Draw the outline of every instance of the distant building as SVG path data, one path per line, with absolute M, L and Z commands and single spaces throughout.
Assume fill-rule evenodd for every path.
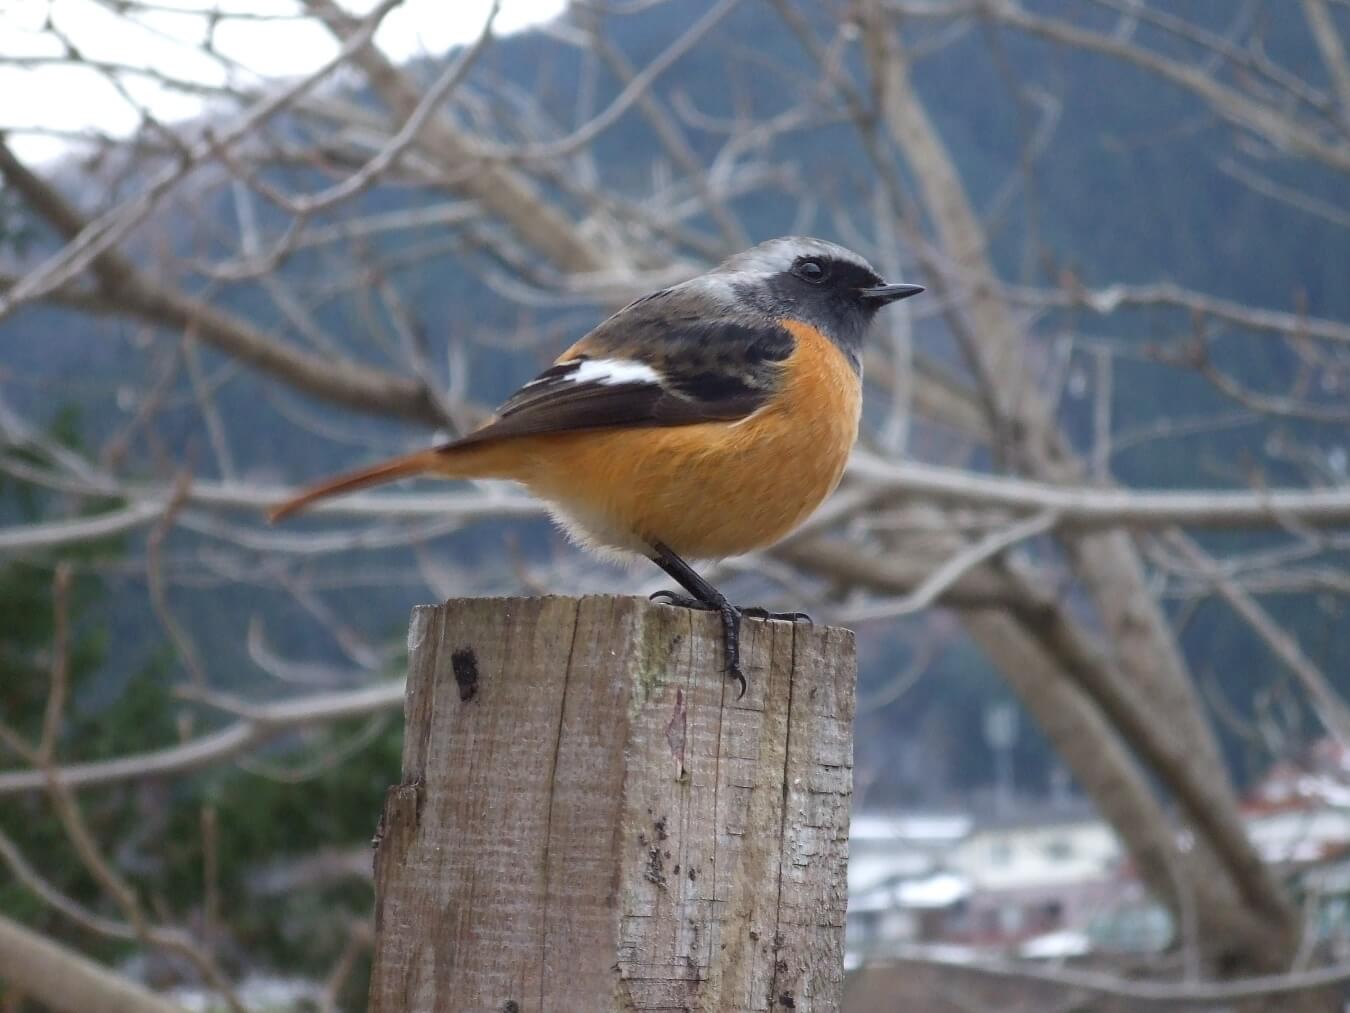
M 1015 816 L 982 822 L 958 843 L 949 857 L 951 867 L 969 877 L 975 890 L 986 891 L 1047 887 L 1111 878 L 1121 859 L 1121 847 L 1112 829 L 1093 812 L 1084 808 L 1041 810 L 1023 808 Z
M 945 937 L 948 941 L 1006 948 L 1044 934 L 1084 927 L 1122 894 L 1121 848 L 1115 834 L 1104 821 L 1084 809 L 1040 811 L 1023 809 L 1015 816 L 982 823 L 954 848 L 948 863 L 951 870 L 969 881 L 971 892 L 963 908 L 948 916 Z
M 880 814 L 856 813 L 851 822 L 848 879 L 850 894 L 868 890 L 886 881 L 921 877 L 938 868 L 955 847 L 969 836 L 974 826 L 974 817 L 965 813 L 928 813 Z
M 1265 861 L 1279 865 L 1298 865 L 1342 857 L 1350 850 L 1350 748 L 1325 737 L 1313 745 L 1299 764 L 1285 759 L 1276 763 L 1251 789 L 1243 803 L 1244 814 L 1253 840 Z
M 847 951 L 850 966 L 917 945 L 960 947 L 962 952 L 1049 958 L 1075 957 L 1093 951 L 1145 953 L 1165 948 L 1172 936 L 1171 918 L 1137 881 L 1114 831 L 1088 808 L 1061 804 L 1042 807 L 1019 804 L 1014 815 L 981 820 L 968 813 L 912 814 L 857 814 L 851 832 Z M 1315 928 L 1315 941 L 1335 959 L 1350 959 L 1350 749 L 1328 738 L 1315 744 L 1299 761 L 1275 763 L 1243 801 L 1243 817 L 1258 852 L 1291 886 Z
M 1333 960 L 1350 960 L 1350 747 L 1328 737 L 1315 742 L 1297 762 L 1286 760 L 1274 764 L 1249 793 L 1242 806 L 1251 838 L 1263 860 L 1278 868 L 1296 893 L 1313 929 L 1313 939 Z
M 848 947 L 854 963 L 907 943 L 950 943 L 1008 949 L 1037 937 L 1084 925 L 1121 894 L 1120 847 L 1109 827 L 1084 810 L 1067 811 L 1061 806 L 1052 811 L 1021 810 L 1018 816 L 978 823 L 968 814 L 882 816 L 863 813 L 855 822 L 850 844 Z M 1062 950 L 1087 945 L 1061 936 L 1052 945 Z
M 856 820 L 851 842 L 847 949 L 850 967 L 916 944 L 1044 958 L 1079 956 L 1100 945 L 1113 950 L 1152 951 L 1166 944 L 1171 935 L 1167 915 L 1147 898 L 1125 869 L 1119 842 L 1108 826 L 1085 809 L 1067 809 L 1062 805 L 1043 810 L 1023 806 L 1017 815 L 978 822 L 968 814 L 885 816 L 864 813 Z
M 947 854 L 972 831 L 973 818 L 966 814 L 920 814 L 888 815 L 861 813 L 852 819 L 848 873 L 849 897 L 846 947 L 850 966 L 856 966 L 873 953 L 884 952 L 899 943 L 935 938 L 941 934 L 940 919 L 936 925 L 932 919 L 963 897 L 969 888 L 963 879 L 942 871 Z

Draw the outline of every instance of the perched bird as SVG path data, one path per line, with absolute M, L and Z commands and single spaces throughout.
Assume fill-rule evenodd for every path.
M 738 648 L 741 614 L 780 617 L 760 610 L 738 610 L 685 559 L 717 559 L 771 545 L 801 524 L 837 485 L 857 434 L 861 407 L 862 342 L 878 308 L 924 291 L 918 285 L 886 284 L 864 258 L 843 247 L 811 237 L 773 239 L 733 256 L 704 275 L 640 298 L 604 321 L 504 403 L 489 422 L 463 438 L 329 480 L 276 507 L 269 516 L 276 521 L 329 496 L 415 475 L 515 480 L 548 504 L 556 519 L 579 544 L 606 554 L 647 556 L 689 594 L 657 593 L 672 604 L 717 611 L 723 623 L 726 671 L 745 689 Z

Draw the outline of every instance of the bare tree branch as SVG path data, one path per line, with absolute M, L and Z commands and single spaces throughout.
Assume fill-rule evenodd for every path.
M 64 248 L 0 296 L 0 319 L 20 304 L 60 289 L 76 279 L 85 268 L 96 265 L 101 256 L 119 243 L 154 210 L 163 197 L 201 164 L 255 130 L 299 99 L 336 69 L 344 65 L 354 52 L 369 44 L 382 20 L 402 0 L 381 0 L 370 13 L 358 22 L 335 56 L 314 72 L 262 99 L 234 123 L 187 148 L 182 157 L 163 169 L 132 199 L 77 230 Z M 119 279 L 106 260 L 100 270 L 105 286 Z
M 944 502 L 1021 511 L 1053 511 L 1061 529 L 1096 530 L 1120 527 L 1141 528 L 1172 525 L 1223 528 L 1279 526 L 1289 523 L 1317 525 L 1344 525 L 1350 518 L 1350 486 L 1303 490 L 1206 490 L 1171 492 L 1062 486 L 1019 479 L 989 476 L 909 462 L 890 463 L 860 452 L 854 455 L 849 472 L 896 495 L 921 496 Z
M 86 1013 L 97 1010 L 107 1013 L 182 1013 L 181 1008 L 147 989 L 111 971 L 0 914 L 0 977 L 21 994 L 37 998 L 54 1010 L 64 1013 Z
M 983 0 L 983 12 L 1011 26 L 1065 45 L 1118 58 L 1138 66 L 1199 96 L 1217 114 L 1239 130 L 1254 131 L 1274 144 L 1293 151 L 1342 172 L 1350 172 L 1350 144 L 1333 142 L 1320 132 L 1275 106 L 1264 103 L 1219 81 L 1196 64 L 1182 62 L 1117 38 L 1054 19 L 1034 15 L 1014 0 Z
M 1033 980 L 1104 996 L 1166 1006 L 1227 1004 L 1245 1000 L 1291 996 L 1297 993 L 1329 989 L 1350 980 L 1350 964 L 1339 964 L 1302 972 L 1286 973 L 1228 981 L 1165 982 L 1134 980 L 1104 973 L 1065 967 L 1043 969 L 1035 965 L 985 961 L 961 962 L 915 953 L 898 958 L 897 964 L 959 969 L 978 975 L 1010 980 Z
M 897 617 L 927 608 L 969 571 L 1018 543 L 1048 531 L 1055 526 L 1057 518 L 1053 511 L 1047 510 L 1012 525 L 1003 530 L 994 532 L 962 549 L 932 571 L 918 587 L 900 599 L 851 610 L 850 619 L 858 621 L 883 617 Z
M 1009 286 L 1006 290 L 1010 298 L 1028 305 L 1082 307 L 1101 315 L 1109 315 L 1124 306 L 1171 306 L 1238 326 L 1290 336 L 1314 338 L 1350 346 L 1350 325 L 1333 320 L 1251 306 L 1195 292 L 1173 283 L 1165 282 L 1147 285 L 1116 284 L 1097 290 L 1073 288 L 1052 291 L 1021 288 Z
M 1347 56 L 1345 45 L 1326 0 L 1303 0 L 1304 14 L 1329 76 L 1337 94 L 1342 122 L 1350 126 L 1350 60 Z
M 315 695 L 253 708 L 249 717 L 179 745 L 110 760 L 67 765 L 54 771 L 61 784 L 76 789 L 126 781 L 150 779 L 192 772 L 238 756 L 297 728 L 399 708 L 403 703 L 404 689 L 401 681 L 350 691 Z M 14 770 L 0 773 L 0 796 L 44 790 L 48 782 L 42 770 Z
M 582 232 L 560 210 L 543 199 L 531 179 L 511 168 L 478 159 L 477 141 L 469 138 L 444 116 L 433 118 L 424 129 L 417 143 L 443 164 L 456 189 L 511 226 L 515 232 L 558 268 L 571 272 L 602 271 L 617 265 L 616 257 Z M 406 119 L 417 106 L 420 89 L 376 48 L 359 40 L 361 24 L 331 0 L 305 0 L 306 7 L 317 15 L 323 24 L 353 51 L 353 60 L 365 72 L 372 88 L 390 110 Z
M 1193 541 L 1178 533 L 1168 538 L 1167 543 L 1177 550 L 1191 564 L 1197 566 L 1231 608 L 1253 629 L 1271 651 L 1295 676 L 1308 694 L 1312 707 L 1328 731 L 1342 744 L 1350 745 L 1350 710 L 1325 675 L 1310 659 L 1291 635 L 1280 627 L 1263 607 Z
M 1077 532 L 1123 528 L 1139 530 L 1175 526 L 1217 529 L 1350 525 L 1350 486 L 1316 489 L 1158 491 L 1060 486 L 1020 479 L 992 476 L 910 462 L 889 462 L 860 451 L 850 462 L 849 474 L 864 483 L 872 500 L 919 497 L 948 504 L 1054 517 L 1047 527 Z M 101 482 L 91 485 L 63 482 L 60 487 L 94 496 L 125 496 L 134 502 L 129 506 L 87 519 L 0 527 L 0 552 L 23 552 L 93 541 L 140 528 L 160 516 L 173 496 L 171 487 Z M 547 507 L 518 493 L 471 492 L 467 493 L 360 493 L 317 504 L 315 515 L 380 518 L 434 518 L 467 522 L 488 518 L 542 516 Z M 221 509 L 242 509 L 260 512 L 294 494 L 294 488 L 198 480 L 186 487 L 185 502 Z M 13 465 L 0 459 L 0 471 L 13 470 Z
M 859 451 L 850 464 L 849 474 L 864 482 L 874 499 L 923 497 L 941 503 L 1054 517 L 1047 529 L 1094 531 L 1124 528 L 1139 530 L 1176 526 L 1224 529 L 1350 525 L 1350 486 L 1320 489 L 1158 491 L 1061 486 L 907 462 L 892 463 Z M 338 517 L 458 519 L 463 522 L 499 517 L 544 516 L 547 507 L 523 495 L 507 493 L 359 493 L 317 504 L 314 514 Z M 0 552 L 25 552 L 96 540 L 144 527 L 161 515 L 172 494 L 166 486 L 118 485 L 87 487 L 88 495 L 121 495 L 133 498 L 133 505 L 88 519 L 0 527 Z M 259 511 L 294 494 L 294 488 L 197 480 L 188 487 L 185 501 L 208 507 Z M 0 459 L 0 472 L 9 466 Z
M 200 340 L 248 365 L 274 375 L 302 391 L 360 410 L 381 413 L 434 425 L 442 423 L 434 403 L 419 383 L 349 360 L 300 352 L 246 321 L 199 300 L 151 282 L 120 254 L 107 249 L 92 260 L 101 287 L 93 290 L 58 285 L 47 293 L 55 303 L 94 313 L 128 316 L 180 332 L 190 331 Z M 20 162 L 0 136 L 0 175 L 63 236 L 76 237 L 86 228 L 81 217 L 55 189 Z M 19 290 L 24 281 L 0 276 L 0 292 Z

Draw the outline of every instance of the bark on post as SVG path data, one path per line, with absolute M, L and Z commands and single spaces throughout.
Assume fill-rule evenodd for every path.
M 379 1013 L 455 1011 L 590 1013 L 612 1010 L 837 1010 L 841 997 L 855 670 L 852 634 L 845 630 L 747 620 L 742 641 L 749 690 L 741 701 L 722 674 L 721 638 L 716 617 L 620 597 L 537 599 L 464 599 L 416 609 L 412 620 L 402 784 L 389 791 L 376 852 L 377 917 L 371 1008 Z

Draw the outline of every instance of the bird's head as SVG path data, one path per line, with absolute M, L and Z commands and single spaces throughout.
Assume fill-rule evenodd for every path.
M 704 276 L 706 287 L 724 293 L 729 303 L 779 319 L 797 319 L 813 325 L 841 346 L 856 361 L 868 328 L 879 308 L 925 291 L 920 285 L 886 283 L 866 259 L 845 247 L 820 239 L 794 236 L 772 239 L 733 256 Z

